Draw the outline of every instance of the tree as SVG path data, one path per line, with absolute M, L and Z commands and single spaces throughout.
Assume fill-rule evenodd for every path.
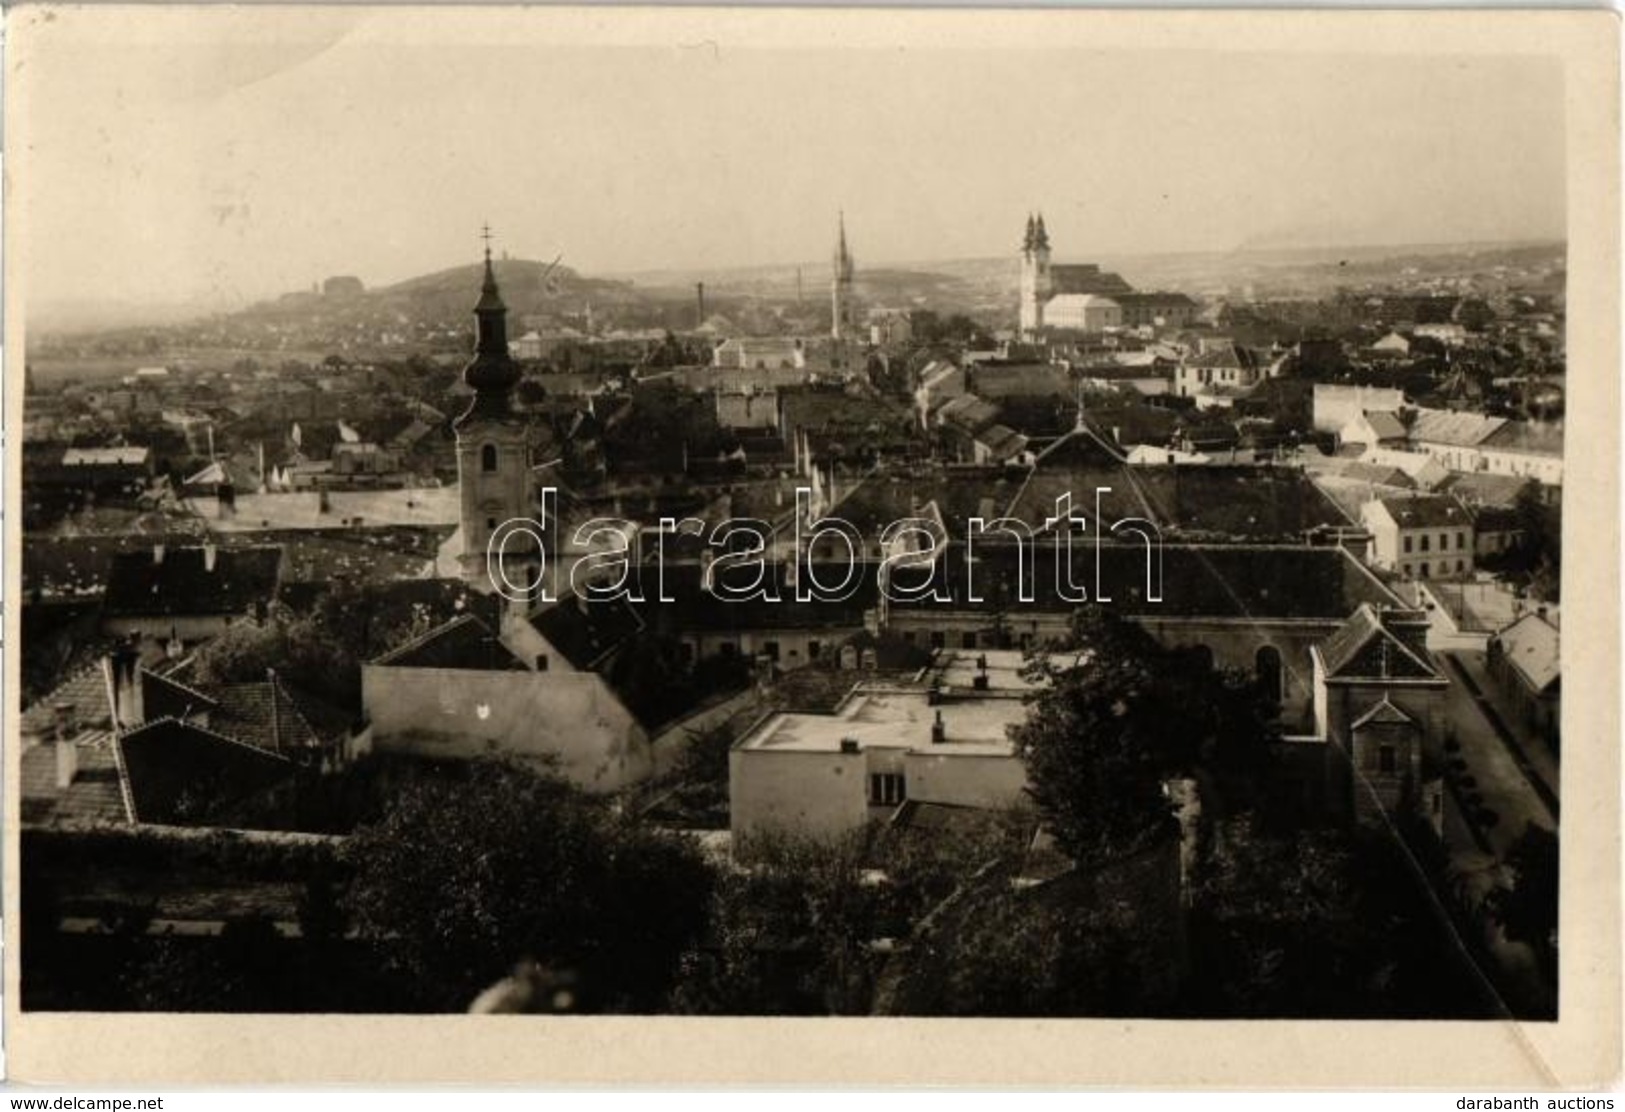
M 297 616 L 278 608 L 262 623 L 238 622 L 200 648 L 196 658 L 199 679 L 206 684 L 263 681 L 272 669 L 290 682 L 346 708 L 360 707 L 360 662 L 355 652 L 315 616 Z
M 1555 942 L 1558 918 L 1559 841 L 1557 834 L 1530 822 L 1524 832 L 1509 848 L 1504 862 L 1512 874 L 1511 882 L 1492 889 L 1486 900 L 1487 909 L 1509 939 L 1529 944 L 1545 960 L 1555 961 Z
M 345 847 L 344 860 L 353 871 L 346 907 L 357 927 L 426 1008 L 459 1011 L 521 960 L 531 959 L 578 978 L 582 1010 L 648 1010 L 663 1000 L 680 954 L 691 947 L 704 925 L 712 882 L 711 870 L 692 842 L 624 819 L 555 776 L 499 762 L 479 762 L 464 770 L 410 784 L 383 820 L 357 830 Z
M 1047 682 L 1031 700 L 1028 717 L 1010 733 L 1028 769 L 1032 793 L 1062 849 L 1080 864 L 1134 853 L 1169 832 L 1172 806 L 1163 786 L 1168 778 L 1200 774 L 1206 778 L 1205 789 L 1254 790 L 1265 772 L 1270 740 L 1278 731 L 1274 711 L 1255 681 L 1240 672 L 1213 670 L 1204 654 L 1163 648 L 1143 628 L 1098 606 L 1078 610 L 1068 646 L 1034 662 L 1031 675 Z
M 1162 702 L 1165 687 L 1158 675 L 1160 651 L 1144 632 L 1096 607 L 1080 610 L 1066 654 L 1071 663 L 1056 664 L 1057 656 L 1035 662 L 1034 675 L 1048 681 L 1032 701 L 1026 721 L 1013 728 L 1010 734 L 1028 770 L 1032 793 L 1062 849 L 1078 862 L 1091 861 L 1136 851 L 1166 832 L 1172 810 L 1162 788 L 1163 779 L 1188 751 L 1188 724 L 1180 721 L 1181 706 Z

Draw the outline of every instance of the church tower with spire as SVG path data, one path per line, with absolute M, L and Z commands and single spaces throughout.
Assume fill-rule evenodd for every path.
M 847 341 L 854 337 L 852 288 L 854 264 L 846 242 L 843 211 L 838 218 L 838 239 L 833 258 L 832 297 L 832 338 L 837 341 Z
M 482 291 L 476 307 L 476 339 L 474 356 L 463 370 L 463 382 L 474 390 L 469 407 L 454 421 L 460 494 L 461 551 L 460 560 L 463 579 L 482 590 L 494 589 L 487 554 L 490 538 L 507 520 L 530 518 L 532 505 L 526 422 L 512 409 L 511 395 L 522 374 L 511 356 L 506 337 L 506 309 L 495 278 L 487 228 Z M 506 557 L 512 563 L 525 556 L 527 536 L 519 532 L 507 546 Z M 518 574 L 509 573 L 516 587 L 524 583 Z
M 1020 281 L 1020 332 L 1025 339 L 1035 338 L 1044 328 L 1044 307 L 1052 294 L 1050 266 L 1050 244 L 1042 214 L 1028 216 L 1022 247 L 1022 257 Z

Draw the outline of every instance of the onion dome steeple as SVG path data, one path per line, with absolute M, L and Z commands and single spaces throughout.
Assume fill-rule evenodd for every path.
M 457 425 L 480 417 L 500 419 L 510 414 L 510 393 L 521 377 L 521 371 L 509 352 L 506 334 L 506 309 L 495 278 L 490 247 L 490 232 L 487 226 L 483 234 L 485 239 L 484 274 L 480 298 L 474 309 L 477 323 L 475 353 L 463 372 L 463 381 L 476 391 L 471 406 L 457 420 Z

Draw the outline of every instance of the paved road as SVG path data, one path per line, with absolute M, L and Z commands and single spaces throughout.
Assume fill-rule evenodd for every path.
M 1461 745 L 1459 754 L 1466 762 L 1468 775 L 1476 782 L 1470 790 L 1481 794 L 1485 804 L 1500 817 L 1494 826 L 1482 831 L 1493 853 L 1501 857 L 1530 821 L 1555 831 L 1557 817 L 1523 766 L 1508 747 L 1471 688 L 1456 673 L 1446 694 L 1446 727 Z

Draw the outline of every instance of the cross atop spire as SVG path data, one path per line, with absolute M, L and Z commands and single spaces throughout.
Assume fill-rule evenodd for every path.
M 486 260 L 490 262 L 491 256 L 491 242 L 493 237 L 490 226 L 487 222 L 482 225 L 481 237 L 484 242 L 484 252 Z

